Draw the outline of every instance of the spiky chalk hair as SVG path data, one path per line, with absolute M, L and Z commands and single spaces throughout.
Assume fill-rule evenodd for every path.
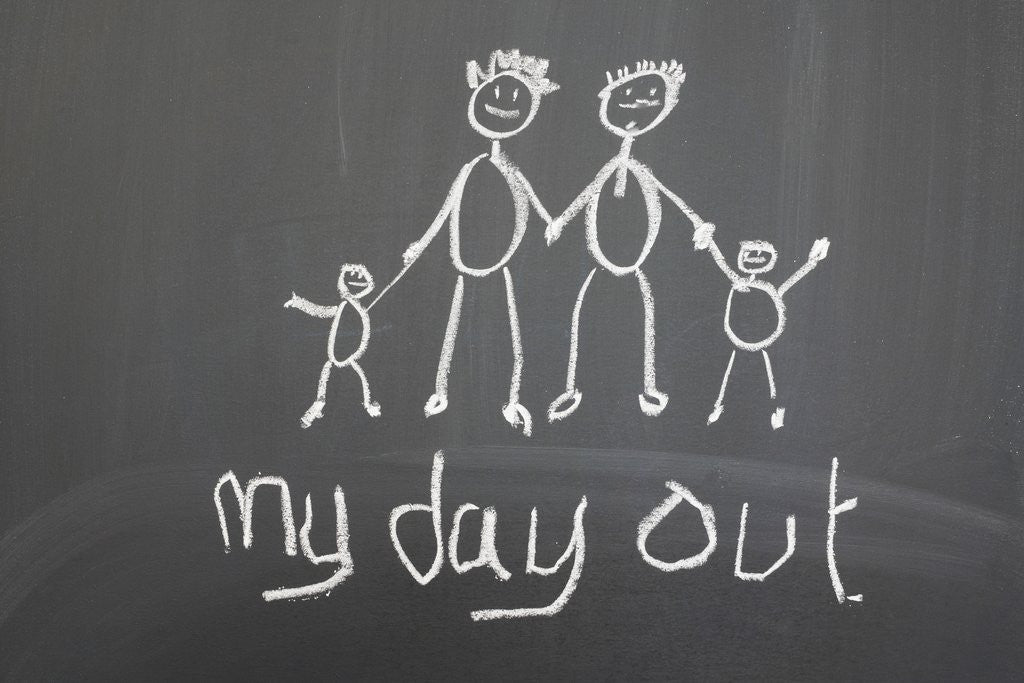
M 531 56 L 521 55 L 517 48 L 509 51 L 497 50 L 491 53 L 487 71 L 483 71 L 475 60 L 467 62 L 467 81 L 470 89 L 476 89 L 480 82 L 484 82 L 505 71 L 513 71 L 520 78 L 535 92 L 540 95 L 551 93 L 558 89 L 559 85 L 551 81 L 545 77 L 549 64 L 549 60 Z
M 606 72 L 608 86 L 613 87 L 633 77 L 650 73 L 659 73 L 666 81 L 669 88 L 679 89 L 685 79 L 685 75 L 682 64 L 673 59 L 669 62 L 662 61 L 660 64 L 653 60 L 643 60 L 636 62 L 634 70 L 631 74 L 629 64 L 617 69 L 614 79 L 610 71 Z

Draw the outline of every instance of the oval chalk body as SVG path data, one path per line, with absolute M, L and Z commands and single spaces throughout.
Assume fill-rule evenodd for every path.
M 630 269 L 632 264 L 639 264 L 642 260 L 645 246 L 650 235 L 649 210 L 646 197 L 634 174 L 627 172 L 625 190 L 622 197 L 615 196 L 616 174 L 612 175 L 603 186 L 597 198 L 598 208 L 596 217 L 597 223 L 597 249 L 610 262 L 623 269 Z
M 453 260 L 463 273 L 480 276 L 495 271 L 507 262 L 514 252 L 522 235 L 517 233 L 517 228 L 525 230 L 525 226 L 516 226 L 520 215 L 525 219 L 529 209 L 527 196 L 518 193 L 516 185 L 492 163 L 485 159 L 474 166 L 467 179 L 458 208 L 458 217 L 452 227 L 457 237 L 457 243 L 454 247 Z
M 591 254 L 600 265 L 618 276 L 634 273 L 640 268 L 654 244 L 660 228 L 662 211 L 655 180 L 648 170 L 638 162 L 631 159 L 626 162 L 626 189 L 623 197 L 616 197 L 614 192 L 620 170 L 608 177 L 598 194 L 594 195 L 587 206 L 585 219 L 587 246 Z M 625 265 L 616 264 L 602 251 L 601 241 L 604 235 L 622 229 L 622 225 L 609 224 L 605 216 L 608 205 L 626 200 L 631 187 L 641 197 L 631 203 L 643 209 L 635 212 L 635 217 L 636 225 L 629 228 L 638 230 L 642 241 L 635 259 Z M 612 222 L 616 220 L 615 215 L 607 215 Z
M 333 340 L 333 344 L 330 350 L 332 362 L 338 365 L 348 362 L 355 355 L 361 351 L 364 336 L 368 331 L 366 327 L 367 322 L 357 309 L 353 305 L 346 303 L 343 307 L 337 319 L 337 330 Z
M 772 285 L 755 281 L 747 284 L 749 289 L 743 291 L 734 287 L 729 293 L 726 307 L 725 330 L 731 341 L 739 348 L 751 351 L 761 350 L 772 344 L 782 332 L 785 319 L 785 307 Z

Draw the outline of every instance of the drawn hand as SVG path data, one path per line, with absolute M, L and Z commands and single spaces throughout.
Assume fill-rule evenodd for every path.
M 716 227 L 713 223 L 705 222 L 698 228 L 694 232 L 693 238 L 695 250 L 703 250 L 708 248 L 712 240 Z
M 403 254 L 403 265 L 408 266 L 414 262 L 420 255 L 423 249 L 419 242 L 413 242 Z
M 814 242 L 809 254 L 809 261 L 816 263 L 826 258 L 830 244 L 828 238 L 820 238 Z
M 545 231 L 545 237 L 546 241 L 549 246 L 559 238 L 565 226 L 565 222 L 558 218 L 549 223 Z
M 286 301 L 282 306 L 286 308 L 290 307 L 294 307 L 298 303 L 299 299 L 295 292 L 292 292 L 292 296 L 290 300 Z

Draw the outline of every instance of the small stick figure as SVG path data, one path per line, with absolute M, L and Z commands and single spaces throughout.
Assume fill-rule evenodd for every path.
M 724 317 L 724 331 L 735 347 L 730 356 L 714 408 L 708 417 L 708 425 L 718 420 L 724 409 L 724 397 L 737 349 L 752 352 L 760 351 L 763 357 L 769 386 L 770 398 L 774 401 L 777 395 L 771 363 L 766 349 L 778 339 L 785 327 L 785 307 L 782 297 L 793 285 L 807 274 L 822 260 L 826 258 L 830 244 L 827 238 L 815 240 L 806 263 L 777 288 L 772 284 L 756 277 L 771 270 L 775 265 L 778 255 L 774 246 L 766 241 L 742 241 L 737 259 L 737 268 L 741 275 L 730 268 L 713 238 L 714 225 L 708 224 L 696 232 L 694 239 L 696 249 L 707 249 L 719 267 L 731 281 L 732 286 L 727 299 Z M 732 302 L 736 295 L 749 296 L 756 292 L 761 292 L 767 295 L 775 307 L 777 323 L 774 331 L 763 339 L 754 342 L 741 339 L 734 331 L 731 325 Z M 785 408 L 777 405 L 771 417 L 771 426 L 776 430 L 783 427 Z
M 327 384 L 332 368 L 351 367 L 359 377 L 363 392 L 363 405 L 370 417 L 379 417 L 381 413 L 379 403 L 371 401 L 367 377 L 358 362 L 368 346 L 370 330 L 367 308 L 358 300 L 374 290 L 374 281 L 366 267 L 360 264 L 346 264 L 341 267 L 337 285 L 341 300 L 337 306 L 324 306 L 313 303 L 293 293 L 291 299 L 283 304 L 285 308 L 292 307 L 310 315 L 321 318 L 333 318 L 328 340 L 327 353 L 328 359 L 323 366 L 319 381 L 316 399 L 301 419 L 302 428 L 308 428 L 315 419 L 321 418 L 326 399 Z M 339 354 L 336 342 L 340 321 L 347 304 L 356 312 L 360 326 L 358 346 L 347 354 Z

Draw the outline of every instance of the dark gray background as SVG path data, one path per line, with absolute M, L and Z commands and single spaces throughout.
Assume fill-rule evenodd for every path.
M 1022 227 L 1024 8 L 1018 3 L 522 3 L 3 3 L 0 23 L 0 674 L 13 679 L 229 676 L 581 677 L 1008 678 L 1024 675 L 1021 610 L 1024 558 Z M 523 399 L 538 421 L 531 441 L 513 432 L 500 417 L 511 361 L 501 280 L 470 283 L 445 415 L 424 419 L 454 280 L 443 237 L 372 313 L 373 339 L 363 363 L 385 417 L 365 417 L 353 376 L 336 373 L 324 418 L 304 432 L 297 421 L 313 397 L 329 325 L 280 307 L 293 291 L 330 304 L 339 263 L 364 262 L 382 287 L 401 267 L 401 252 L 426 229 L 460 166 L 489 147 L 466 123 L 465 62 L 511 46 L 548 58 L 561 90 L 544 99 L 534 124 L 505 146 L 552 212 L 561 211 L 618 147 L 596 118 L 605 69 L 646 58 L 682 60 L 688 73 L 677 109 L 633 151 L 709 221 L 730 258 L 739 239 L 770 239 L 780 251 L 776 283 L 799 265 L 817 236 L 832 238 L 830 258 L 787 295 L 790 321 L 772 356 L 788 424 L 772 433 L 762 368 L 739 357 L 721 421 L 705 426 L 730 349 L 720 326 L 728 284 L 706 255 L 692 252 L 689 225 L 669 206 L 647 271 L 657 300 L 659 385 L 672 399 L 656 420 L 639 414 L 642 310 L 634 282 L 598 276 L 583 314 L 579 412 L 556 426 L 543 421 L 544 408 L 562 389 L 572 299 L 590 267 L 579 220 L 548 250 L 536 218 L 514 263 L 526 352 Z M 322 513 L 314 533 L 322 553 L 330 541 L 329 491 L 340 483 L 347 493 L 356 574 L 330 596 L 314 602 L 266 605 L 260 590 L 318 580 L 325 572 L 280 553 L 280 526 L 269 504 L 259 510 L 254 548 L 224 555 L 210 493 L 217 477 L 230 467 L 243 479 L 261 472 L 288 478 L 297 514 L 307 490 Z M 427 588 L 414 584 L 389 547 L 386 515 L 395 504 L 426 501 L 431 452 L 446 449 L 445 518 L 463 501 L 498 507 L 498 550 L 514 579 L 500 585 L 484 570 L 457 577 L 449 567 Z M 665 496 L 673 478 L 716 507 L 720 548 L 704 568 L 665 575 L 642 562 L 634 546 L 636 523 Z M 475 625 L 471 609 L 547 604 L 565 579 L 523 577 L 529 510 L 540 507 L 542 562 L 560 553 L 580 495 L 587 494 L 587 557 L 579 590 L 553 619 Z M 829 465 L 840 460 L 840 497 L 859 496 L 860 507 L 840 518 L 837 551 L 847 589 L 865 594 L 863 605 L 835 604 L 824 556 Z M 739 508 L 752 503 L 746 560 L 763 569 L 782 551 L 783 516 L 797 514 L 797 552 L 763 585 L 731 576 Z M 695 515 L 679 514 L 651 539 L 651 549 L 670 559 L 701 547 Z M 472 204 L 483 254 L 507 233 L 511 204 L 501 197 Z M 634 254 L 636 220 L 608 221 L 608 248 Z M 433 549 L 424 519 L 409 524 L 410 549 L 423 566 Z

